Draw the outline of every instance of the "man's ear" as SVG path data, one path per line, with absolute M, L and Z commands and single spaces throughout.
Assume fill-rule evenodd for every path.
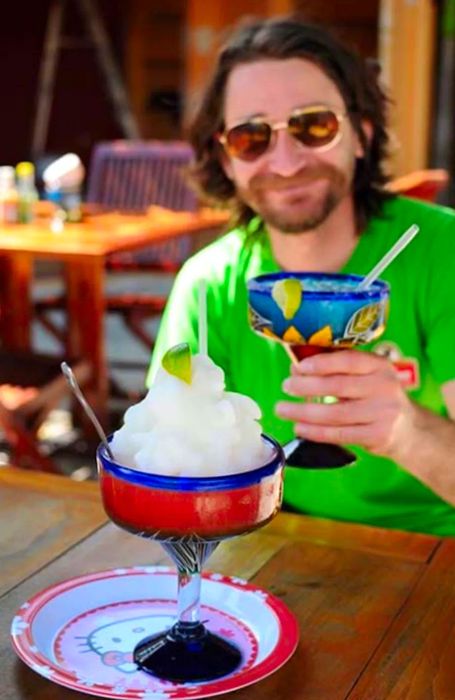
M 361 122 L 361 129 L 364 135 L 365 140 L 367 145 L 370 144 L 373 137 L 373 126 L 370 120 L 363 119 Z M 365 147 L 362 143 L 358 135 L 357 135 L 356 139 L 356 143 L 355 156 L 358 158 L 363 158 L 365 155 Z

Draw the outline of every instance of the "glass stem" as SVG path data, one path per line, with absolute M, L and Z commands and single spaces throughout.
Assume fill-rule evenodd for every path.
M 178 619 L 173 628 L 173 635 L 185 639 L 199 637 L 205 633 L 204 628 L 200 621 L 200 612 L 201 573 L 203 564 L 218 545 L 218 541 L 207 541 L 197 538 L 188 537 L 173 541 L 162 541 L 161 545 L 171 557 L 176 565 L 178 574 Z
M 200 569 L 191 573 L 180 568 L 178 571 L 178 623 L 179 627 L 189 625 L 193 626 L 198 624 L 200 620 L 200 614 L 199 610 L 200 604 L 201 574 Z

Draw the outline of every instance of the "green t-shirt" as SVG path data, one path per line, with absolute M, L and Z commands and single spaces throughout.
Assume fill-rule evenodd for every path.
M 439 386 L 455 377 L 455 211 L 400 197 L 386 202 L 381 217 L 372 219 L 341 272 L 366 274 L 412 223 L 420 225 L 420 232 L 410 245 L 380 276 L 391 284 L 391 305 L 387 328 L 382 337 L 365 350 L 392 350 L 392 359 L 401 361 L 401 373 L 408 381 L 407 391 L 414 400 L 441 415 L 447 415 Z M 152 362 L 150 378 L 165 351 L 174 344 L 185 341 L 197 352 L 197 284 L 200 277 L 207 280 L 208 348 L 211 358 L 225 370 L 227 389 L 249 395 L 261 406 L 263 430 L 284 444 L 293 438 L 293 424 L 278 418 L 273 411 L 277 401 L 290 398 L 281 390 L 282 381 L 289 375 L 289 360 L 282 346 L 255 334 L 248 325 L 246 281 L 251 277 L 280 269 L 272 253 L 268 238 L 259 220 L 253 220 L 248 228 L 259 233 L 248 243 L 243 228 L 230 232 L 188 260 L 177 277 L 161 326 Z M 397 464 L 354 446 L 359 459 L 354 466 L 343 469 L 311 471 L 290 467 L 286 469 L 284 499 L 293 508 L 312 515 L 443 535 L 455 535 L 455 509 Z

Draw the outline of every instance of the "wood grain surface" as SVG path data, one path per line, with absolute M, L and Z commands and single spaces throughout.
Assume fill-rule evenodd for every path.
M 108 520 L 102 508 L 96 482 L 76 483 L 66 477 L 34 472 L 3 466 L 0 470 L 0 595 L 18 583 L 102 525 Z
M 327 521 L 283 513 L 263 530 L 221 544 L 208 562 L 208 569 L 246 578 L 282 599 L 298 618 L 301 638 L 297 651 L 284 667 L 259 683 L 223 697 L 243 700 L 455 700 L 455 540 L 444 540 L 428 536 Z M 79 574 L 135 564 L 170 564 L 158 543 L 134 537 L 109 524 L 99 528 L 102 518 L 92 524 L 93 534 L 87 537 L 78 531 L 71 546 L 61 538 L 60 555 L 49 555 L 48 565 L 34 563 L 35 573 L 27 578 L 18 570 L 17 584 L 0 598 L 0 662 L 2 670 L 2 700 L 73 700 L 93 697 L 63 688 L 39 676 L 17 659 L 10 646 L 9 625 L 16 610 L 24 601 L 47 586 Z M 24 484 L 22 489 L 36 498 L 57 499 L 62 508 L 68 500 L 77 503 L 82 494 L 77 491 L 86 485 L 69 482 L 56 493 L 55 477 L 47 477 L 29 489 Z M 43 521 L 53 523 L 53 516 L 43 516 L 44 509 L 29 499 L 19 505 L 30 509 L 29 524 L 37 512 Z M 98 495 L 94 491 L 85 500 L 87 510 L 96 509 Z M 67 512 L 62 521 L 82 513 L 80 504 Z M 2 493 L 15 473 L 3 472 L 10 475 L 0 481 Z M 37 548 L 29 545 L 32 554 Z M 34 482 L 36 474 L 28 476 Z
M 209 209 L 203 209 L 197 212 L 179 212 L 152 206 L 145 215 L 128 215 L 115 212 L 87 217 L 80 223 L 66 224 L 62 232 L 52 232 L 49 220 L 38 220 L 29 224 L 0 225 L 0 252 L 6 255 L 19 254 L 62 260 L 78 258 L 87 259 L 94 256 L 101 257 L 113 252 L 124 250 L 132 250 L 187 235 L 192 235 L 223 226 L 229 218 L 225 212 Z

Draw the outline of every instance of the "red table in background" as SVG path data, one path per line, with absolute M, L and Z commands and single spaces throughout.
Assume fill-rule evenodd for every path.
M 3 346 L 12 350 L 30 349 L 31 340 L 32 302 L 31 288 L 33 281 L 34 262 L 39 259 L 64 262 L 69 335 L 67 353 L 73 357 L 89 359 L 93 367 L 93 380 L 85 390 L 94 409 L 103 423 L 107 414 L 108 380 L 104 342 L 103 322 L 105 307 L 105 261 L 110 254 L 121 251 L 132 251 L 188 235 L 194 236 L 195 241 L 227 223 L 226 213 L 206 209 L 196 212 L 176 212 L 152 206 L 146 214 L 133 216 L 111 213 L 88 216 L 80 224 L 67 224 L 59 234 L 52 231 L 48 220 L 38 220 L 33 224 L 0 226 L 0 258 L 2 269 L 0 280 L 0 335 Z

